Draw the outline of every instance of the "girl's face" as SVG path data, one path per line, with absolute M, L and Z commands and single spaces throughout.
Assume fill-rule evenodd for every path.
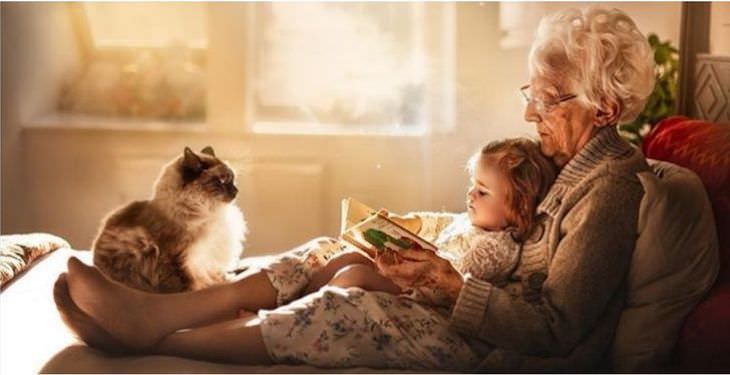
M 505 195 L 504 184 L 495 168 L 484 165 L 483 161 L 479 160 L 472 176 L 470 186 L 467 192 L 466 201 L 467 209 L 471 224 L 487 230 L 499 230 L 504 229 L 507 225 L 505 214 L 505 208 L 506 202 Z

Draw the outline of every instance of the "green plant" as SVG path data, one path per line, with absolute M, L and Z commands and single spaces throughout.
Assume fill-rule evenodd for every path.
M 647 39 L 654 52 L 656 82 L 654 89 L 641 113 L 633 122 L 619 125 L 619 130 L 622 136 L 636 145 L 640 145 L 644 137 L 656 123 L 665 118 L 676 113 L 678 70 L 679 65 L 678 50 L 667 41 L 661 42 L 656 34 L 650 33 Z

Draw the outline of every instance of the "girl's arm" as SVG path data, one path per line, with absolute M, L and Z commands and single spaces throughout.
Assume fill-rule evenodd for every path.
M 463 254 L 459 263 L 459 271 L 463 274 L 468 274 L 484 281 L 495 282 L 509 275 L 518 262 L 520 254 L 520 245 L 512 239 L 508 232 L 493 232 L 479 235 L 473 238 L 468 249 Z

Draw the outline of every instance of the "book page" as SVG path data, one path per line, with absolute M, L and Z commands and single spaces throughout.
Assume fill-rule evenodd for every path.
M 373 216 L 350 228 L 343 235 L 343 239 L 353 244 L 370 253 L 389 250 L 394 251 L 419 247 L 431 251 L 438 251 L 435 246 L 392 221 L 383 215 L 379 214 Z

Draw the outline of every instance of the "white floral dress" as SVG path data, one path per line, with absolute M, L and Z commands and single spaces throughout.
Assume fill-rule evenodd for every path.
M 263 338 L 272 359 L 279 363 L 303 363 L 323 367 L 350 367 L 355 366 L 419 369 L 466 370 L 474 367 L 489 349 L 488 345 L 466 339 L 449 329 L 449 309 L 422 304 L 412 295 L 394 295 L 382 292 L 371 292 L 355 287 L 345 289 L 328 285 L 307 296 L 300 296 L 315 271 L 334 255 L 351 249 L 348 245 L 332 238 L 323 237 L 311 241 L 295 249 L 280 255 L 263 268 L 277 292 L 277 309 L 259 311 Z M 421 236 L 437 245 L 441 256 L 450 260 L 458 270 L 489 280 L 507 276 L 518 259 L 519 246 L 502 232 L 488 232 L 471 226 L 465 214 L 416 213 L 422 220 Z

